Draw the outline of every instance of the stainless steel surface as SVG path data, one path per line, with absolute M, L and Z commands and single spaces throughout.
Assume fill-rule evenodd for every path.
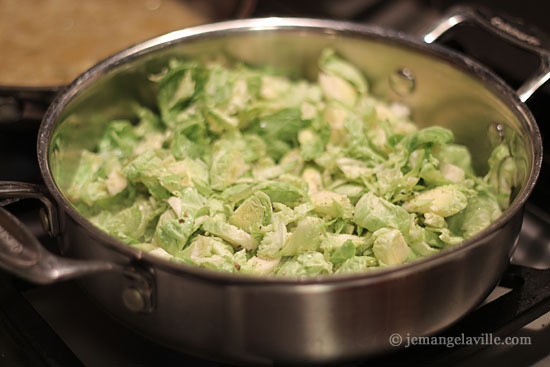
M 550 79 L 550 45 L 544 35 L 530 29 L 528 30 L 519 24 L 515 24 L 508 20 L 504 19 L 498 15 L 461 6 L 450 9 L 440 22 L 433 27 L 424 37 L 425 43 L 432 43 L 436 41 L 459 24 L 466 22 L 473 22 L 486 29 L 494 33 L 518 47 L 532 52 L 538 56 L 540 60 L 540 64 L 536 73 L 520 86 L 517 92 L 521 101 L 526 102 L 532 94 Z
M 221 359 L 252 363 L 294 362 L 322 363 L 361 357 L 389 349 L 388 337 L 393 333 L 423 335 L 434 333 L 453 323 L 478 304 L 494 287 L 507 266 L 521 227 L 523 206 L 536 180 L 541 164 L 541 141 L 537 126 L 530 112 L 511 89 L 484 67 L 457 53 L 387 30 L 342 22 L 270 18 L 228 22 L 174 32 L 128 49 L 99 64 L 78 78 L 52 104 L 41 125 L 38 143 L 39 161 L 43 177 L 61 212 L 61 248 L 68 256 L 117 264 L 127 269 L 140 268 L 150 275 L 153 306 L 149 312 L 131 313 L 122 296 L 134 287 L 135 279 L 116 272 L 99 274 L 82 280 L 82 284 L 103 307 L 128 326 L 153 340 L 187 352 Z M 420 126 L 438 124 L 452 129 L 458 141 L 469 146 L 475 158 L 475 168 L 481 175 L 487 168 L 485 163 L 493 145 L 503 139 L 511 143 L 518 164 L 523 164 L 523 179 L 511 206 L 500 219 L 478 235 L 462 244 L 431 257 L 398 267 L 352 275 L 298 279 L 249 277 L 220 273 L 169 262 L 125 245 L 97 229 L 76 212 L 62 195 L 81 149 L 93 146 L 104 124 L 112 118 L 133 117 L 128 106 L 136 102 L 151 106 L 154 102 L 154 91 L 147 75 L 160 71 L 170 57 L 201 55 L 223 51 L 253 64 L 270 65 L 280 70 L 307 77 L 315 75 L 317 54 L 325 47 L 332 47 L 366 72 L 374 93 L 410 105 Z M 411 71 L 417 84 L 413 92 L 405 96 L 393 92 L 388 82 L 389 75 L 404 68 Z M 503 127 L 496 135 L 490 132 L 496 121 Z M 130 308 L 141 309 L 141 302 L 131 303 Z M 62 136 L 64 145 L 57 144 Z
M 32 198 L 40 200 L 44 206 L 40 211 L 40 219 L 44 230 L 52 237 L 57 237 L 61 230 L 57 207 L 52 201 L 44 186 L 20 182 L 0 181 L 0 198 L 5 200 L 0 202 L 0 267 L 28 281 L 39 284 L 49 284 L 59 281 L 83 277 L 92 274 L 115 271 L 129 280 L 127 288 L 139 293 L 141 297 L 142 305 L 140 309 L 131 309 L 136 312 L 151 312 L 154 307 L 154 296 L 152 270 L 145 270 L 131 265 L 124 267 L 115 262 L 110 262 L 99 259 L 95 261 L 81 260 L 76 260 L 55 255 L 44 248 L 32 232 L 20 221 L 1 206 L 22 199 Z
M 109 271 L 119 268 L 118 265 L 102 261 L 84 261 L 55 256 L 46 250 L 34 236 L 24 226 L 20 221 L 4 209 L 0 207 L 0 267 L 28 281 L 40 284 L 49 284 L 57 281 L 79 277 L 104 271 Z
M 124 304 L 129 310 L 134 312 L 138 312 L 142 311 L 145 307 L 145 302 L 143 294 L 138 290 L 132 287 L 129 287 L 124 290 L 122 295 Z
M 131 287 L 139 291 L 144 297 L 143 311 L 150 311 L 153 306 L 153 296 L 151 275 L 131 266 L 123 267 L 118 264 L 100 260 L 95 261 L 75 260 L 55 255 L 44 248 L 32 232 L 22 222 L 1 207 L 10 203 L 29 198 L 40 200 L 43 205 L 40 211 L 40 217 L 43 228 L 50 237 L 58 237 L 61 231 L 57 207 L 53 202 L 45 187 L 41 185 L 18 182 L 0 181 L 0 199 L 4 199 L 0 204 L 0 268 L 7 270 L 28 281 L 40 284 L 49 284 L 59 281 L 82 277 L 88 275 L 108 271 L 116 271 L 131 280 Z
M 124 274 L 127 281 L 125 290 L 124 288 L 121 295 L 123 303 L 127 309 L 134 313 L 149 314 L 155 311 L 157 299 L 156 300 L 155 277 L 154 270 L 150 267 L 137 267 L 126 267 Z
M 65 343 L 78 357 L 85 367 L 122 366 L 146 367 L 153 366 L 186 366 L 219 367 L 226 364 L 194 358 L 154 343 L 117 323 L 72 281 L 41 287 L 33 287 L 23 292 L 25 296 Z M 345 366 L 389 366 L 406 364 L 412 366 L 455 366 L 480 366 L 490 364 L 531 367 L 538 361 L 548 355 L 548 338 L 550 331 L 547 316 L 538 321 L 547 327 L 534 333 L 529 327 L 520 329 L 510 336 L 520 336 L 529 335 L 532 339 L 532 346 L 522 345 L 502 347 L 494 346 L 470 354 L 464 351 L 475 347 L 467 346 L 459 352 L 459 357 L 455 356 L 458 351 L 443 347 L 443 350 L 416 350 L 413 355 L 421 355 L 424 363 L 411 361 L 410 349 L 400 358 L 395 358 L 396 353 L 389 352 L 374 361 L 370 358 L 358 360 Z M 528 202 L 524 216 L 524 220 L 516 254 L 525 246 L 524 228 L 531 227 L 535 233 L 540 225 L 543 229 L 548 226 L 545 222 L 533 222 L 534 213 L 530 213 L 530 206 Z M 484 332 L 494 332 L 489 319 L 477 316 L 476 332 L 467 327 L 467 335 L 480 335 Z M 482 306 L 518 291 L 507 287 L 499 286 L 483 301 Z M 539 247 L 533 255 L 537 256 L 548 241 L 548 237 L 538 237 Z M 514 303 L 510 309 L 506 303 L 499 312 L 517 312 Z M 441 355 L 456 354 L 449 362 L 445 363 L 441 362 Z M 460 336 L 462 331 L 452 332 L 444 331 L 442 335 Z M 541 360 L 536 366 L 547 366 L 549 359 L 545 358 L 546 364 Z M 37 217 L 31 226 L 39 226 Z M 476 308 L 472 315 L 479 314 L 480 310 Z M 461 320 L 458 325 L 463 325 L 468 320 Z M 528 246 L 535 248 L 537 243 L 533 243 Z M 460 357 L 468 355 L 464 362 Z M 528 237 L 531 242 L 538 239 Z
M 416 85 L 415 77 L 411 71 L 405 68 L 396 71 L 389 76 L 389 84 L 393 92 L 402 97 L 409 95 L 414 92 Z
M 203 277 L 184 270 L 176 273 L 160 266 L 156 267 L 155 282 L 157 301 L 154 313 L 139 315 L 129 312 L 118 296 L 128 287 L 124 278 L 108 273 L 88 278 L 82 285 L 102 306 L 135 331 L 153 340 L 193 355 L 201 355 L 219 359 L 261 364 L 276 362 L 294 362 L 327 363 L 335 360 L 359 358 L 390 349 L 387 338 L 393 333 L 422 335 L 434 333 L 454 322 L 484 299 L 497 283 L 509 260 L 509 255 L 520 229 L 522 213 L 518 212 L 507 225 L 478 241 L 475 247 L 442 261 L 432 259 L 421 266 L 397 269 L 344 278 L 331 278 L 294 281 L 248 279 L 205 273 Z M 76 225 L 68 239 L 80 239 L 76 247 L 73 243 L 71 255 L 89 258 L 103 258 L 116 255 L 92 239 L 82 240 L 89 233 L 81 227 Z

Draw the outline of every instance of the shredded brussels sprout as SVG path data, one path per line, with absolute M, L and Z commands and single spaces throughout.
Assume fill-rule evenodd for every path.
M 143 107 L 137 108 L 138 121 L 118 120 L 110 122 L 95 150 L 83 152 L 68 196 L 77 208 L 99 228 L 130 245 L 174 261 L 226 272 L 262 275 L 299 276 L 357 272 L 401 264 L 434 254 L 473 236 L 499 217 L 509 203 L 512 187 L 516 184 L 510 151 L 504 144 L 497 146 L 489 160 L 490 170 L 485 177 L 475 176 L 468 148 L 455 143 L 451 130 L 435 126 L 419 129 L 412 121 L 409 109 L 402 104 L 385 102 L 369 94 L 369 85 L 362 72 L 328 48 L 320 56 L 318 82 L 298 80 L 243 64 L 173 60 L 164 72 L 150 78 L 158 87 L 158 113 Z

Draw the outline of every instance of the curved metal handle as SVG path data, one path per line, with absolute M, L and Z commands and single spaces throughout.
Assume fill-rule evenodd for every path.
M 0 267 L 30 282 L 41 284 L 48 284 L 56 281 L 74 278 L 98 272 L 115 270 L 124 271 L 123 267 L 117 264 L 101 261 L 88 261 L 71 259 L 57 256 L 46 250 L 32 233 L 14 216 L 4 209 L 0 207 Z M 47 228 L 51 235 L 57 234 L 59 230 L 56 207 L 48 197 L 46 188 L 39 185 L 15 182 L 0 182 L 0 198 L 8 198 L 0 203 L 1 206 L 23 198 L 36 198 L 44 203 L 47 213 Z
M 59 227 L 56 207 L 50 198 L 45 187 L 40 185 L 20 182 L 8 181 L 0 181 L 0 200 L 0 207 L 16 202 L 24 198 L 32 198 L 40 200 L 43 204 L 46 211 L 46 215 L 43 220 L 47 220 L 47 223 L 43 223 L 44 229 L 47 230 L 50 236 L 56 236 L 59 231 Z
M 19 86 L 0 86 L 0 125 L 7 125 L 17 123 L 21 123 L 21 120 L 25 120 L 40 121 L 42 116 L 53 100 L 55 96 L 64 86 L 37 87 Z
M 451 8 L 448 12 L 423 38 L 426 43 L 432 43 L 436 41 L 453 28 L 462 23 L 468 22 L 476 24 L 503 39 L 522 49 L 530 52 L 536 55 L 540 59 L 540 64 L 538 69 L 516 92 L 522 102 L 526 102 L 536 90 L 546 83 L 550 78 L 550 44 L 544 34 L 534 29 L 530 29 L 519 23 L 492 13 L 485 9 L 473 9 L 469 7 L 461 6 Z
M 24 198 L 33 198 L 38 199 L 45 205 L 46 214 L 43 219 L 43 224 L 52 237 L 60 233 L 57 214 L 57 208 L 49 196 L 47 189 L 43 186 L 26 183 L 6 181 L 0 181 L 0 200 L 0 217 L 0 268 L 31 282 L 39 284 L 48 284 L 58 281 L 76 278 L 91 274 L 108 271 L 116 271 L 124 275 L 127 283 L 122 293 L 122 302 L 131 311 L 139 313 L 152 313 L 155 307 L 156 301 L 154 270 L 139 263 L 123 265 L 107 261 L 81 260 L 73 259 L 57 256 L 46 250 L 34 235 L 14 216 L 1 207 Z
M 28 281 L 39 284 L 49 284 L 56 281 L 79 277 L 89 274 L 117 269 L 122 270 L 121 266 L 109 262 L 76 260 L 57 256 L 47 251 L 30 231 L 15 217 L 4 209 L 0 207 L 0 267 Z

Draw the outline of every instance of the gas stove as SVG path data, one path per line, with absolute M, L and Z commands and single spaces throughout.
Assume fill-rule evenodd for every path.
M 472 366 L 492 364 L 521 366 L 534 365 L 541 366 L 550 365 L 550 351 L 547 347 L 550 341 L 550 199 L 545 188 L 550 177 L 550 157 L 545 157 L 539 183 L 526 207 L 522 230 L 512 263 L 503 276 L 499 285 L 479 307 L 450 328 L 440 333 L 437 337 L 529 337 L 530 345 L 505 346 L 501 345 L 418 345 L 366 359 L 342 364 L 348 366 L 416 365 L 421 366 Z M 219 366 L 223 364 L 180 353 L 157 344 L 119 324 L 105 312 L 74 282 L 64 282 L 48 286 L 34 286 L 0 272 L 0 366 L 149 366 L 168 365 Z M 419 36 L 455 1 L 435 0 L 370 0 L 328 1 L 280 1 L 258 2 L 254 16 L 303 16 L 344 19 L 378 25 Z M 0 180 L 13 180 L 40 183 L 41 179 L 36 160 L 35 146 L 39 117 L 35 114 L 14 123 L 0 127 Z M 483 5 L 512 14 L 550 33 L 549 25 L 541 14 L 546 14 L 534 0 L 531 8 L 523 2 L 485 0 Z M 8 206 L 48 248 L 55 252 L 55 245 L 42 229 L 38 212 L 39 204 L 32 201 L 22 201 Z M 550 92 L 546 86 L 528 104 L 538 121 L 546 121 L 550 112 L 547 108 Z M 489 54 L 477 45 L 463 45 L 459 37 L 451 45 L 480 58 L 482 62 L 491 63 Z M 513 84 L 525 76 L 517 72 L 517 65 L 504 63 L 495 68 Z M 547 147 L 545 127 L 541 126 L 544 142 Z

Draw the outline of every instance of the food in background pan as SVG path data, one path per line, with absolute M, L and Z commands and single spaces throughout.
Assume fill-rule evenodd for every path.
M 213 19 L 208 6 L 203 6 L 197 1 L 173 0 L 88 0 L 84 1 L 62 0 L 0 0 L 0 85 L 43 86 L 61 85 L 67 83 L 100 60 L 128 46 L 170 31 L 204 23 Z

